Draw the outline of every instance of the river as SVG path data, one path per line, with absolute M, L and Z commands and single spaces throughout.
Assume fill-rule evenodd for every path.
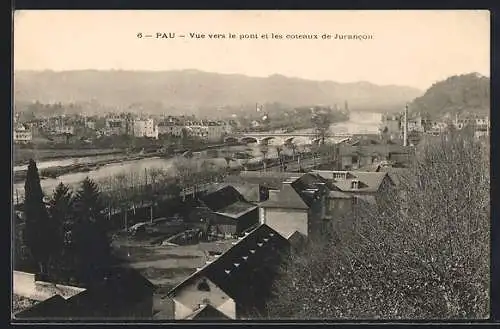
M 41 185 L 43 190 L 46 195 L 50 195 L 58 184 L 62 182 L 75 189 L 84 178 L 88 177 L 98 182 L 101 180 L 120 173 L 127 173 L 134 172 L 140 175 L 149 169 L 156 168 L 166 170 L 171 170 L 175 160 L 174 158 L 167 158 L 154 157 L 137 160 L 125 161 L 118 163 L 112 163 L 87 172 L 70 173 L 54 178 L 41 179 Z M 351 112 L 349 121 L 332 124 L 329 130 L 334 133 L 369 134 L 377 133 L 381 117 L 381 113 L 359 112 Z M 99 160 L 112 159 L 113 155 L 98 156 L 77 158 L 72 158 L 57 160 L 40 161 L 36 166 L 40 169 L 58 166 L 64 166 L 76 163 L 90 163 Z M 257 145 L 249 145 L 245 146 L 232 146 L 227 148 L 229 152 L 235 152 L 250 151 L 255 160 L 263 157 Z M 24 199 L 24 182 L 14 184 L 13 196 L 15 201 Z M 221 157 L 209 159 L 216 165 L 221 166 L 226 166 L 226 161 Z M 266 158 L 273 158 L 277 157 L 277 153 L 276 148 L 270 147 Z M 294 140 L 296 144 L 302 145 L 307 143 L 307 138 Z M 207 151 L 204 151 L 194 158 L 201 157 L 200 161 L 208 157 Z M 230 162 L 230 166 L 238 166 L 239 160 Z M 24 170 L 26 166 L 15 166 L 14 170 Z M 298 131 L 298 133 L 303 132 L 313 132 L 312 128 Z M 291 154 L 292 150 L 284 148 L 284 154 Z M 271 145 L 279 143 L 279 140 L 269 142 Z

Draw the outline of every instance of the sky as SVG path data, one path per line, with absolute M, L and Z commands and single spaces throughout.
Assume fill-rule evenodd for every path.
M 340 82 L 366 81 L 382 85 L 407 85 L 425 90 L 435 82 L 457 74 L 476 72 L 490 77 L 490 13 L 484 10 L 414 11 L 403 10 L 381 11 L 166 11 L 140 11 L 27 10 L 14 12 L 14 70 L 52 70 L 56 71 L 89 69 L 104 70 L 151 70 L 155 71 L 193 69 L 205 71 L 263 77 L 276 74 L 313 80 L 330 80 Z M 137 34 L 175 33 L 176 38 L 138 38 Z M 363 40 L 341 40 L 332 38 L 337 34 L 363 35 L 370 38 Z M 316 34 L 319 39 L 286 39 L 290 34 Z M 240 34 L 257 34 L 259 39 L 240 39 Z M 226 39 L 209 39 L 208 34 L 224 34 Z M 189 33 L 206 34 L 204 39 L 191 38 Z M 283 39 L 272 39 L 272 34 L 282 35 Z M 323 34 L 331 35 L 332 39 L 322 39 Z M 234 39 L 227 38 L 229 33 L 236 35 Z M 261 34 L 267 34 L 269 39 L 262 39 Z

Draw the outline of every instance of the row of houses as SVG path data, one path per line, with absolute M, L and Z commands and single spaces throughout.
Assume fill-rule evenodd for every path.
M 456 129 L 462 129 L 468 125 L 472 125 L 477 132 L 481 135 L 489 133 L 490 125 L 489 115 L 462 115 L 456 114 L 453 118 L 438 120 L 431 119 L 430 115 L 418 112 L 410 114 L 407 119 L 408 133 L 414 132 L 419 133 L 439 134 L 443 132 L 451 125 Z M 403 134 L 404 114 L 387 114 L 382 116 L 381 128 L 380 129 L 383 133 L 391 137 L 391 139 L 396 139 L 401 138 Z

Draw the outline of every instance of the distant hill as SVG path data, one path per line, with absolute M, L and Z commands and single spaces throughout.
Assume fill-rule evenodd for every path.
M 411 87 L 401 86 L 380 86 L 366 82 L 348 83 L 339 83 L 331 81 L 314 81 L 275 75 L 263 78 L 232 74 L 221 74 L 190 70 L 157 72 L 147 71 L 108 71 L 85 70 L 60 72 L 46 71 L 16 71 L 14 77 L 15 103 L 26 103 L 36 101 L 43 103 L 93 102 L 112 107 L 128 107 L 132 104 L 144 104 L 152 108 L 167 107 L 184 109 L 188 112 L 195 112 L 199 108 L 238 106 L 243 104 L 268 103 L 278 102 L 292 106 L 298 106 L 315 104 L 332 105 L 337 104 L 342 108 L 347 100 L 350 110 L 387 112 L 399 109 L 414 98 L 421 95 L 422 91 Z
M 453 114 L 466 112 L 482 114 L 488 113 L 490 109 L 490 79 L 477 73 L 468 74 L 453 76 L 434 84 L 421 96 L 415 99 L 409 106 L 410 111 L 415 112 L 425 112 L 437 117 L 448 113 Z

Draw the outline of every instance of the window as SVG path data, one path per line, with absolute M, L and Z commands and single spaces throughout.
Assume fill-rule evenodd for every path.
M 197 289 L 200 291 L 208 291 L 206 292 L 210 291 L 210 288 L 206 280 L 204 279 L 198 284 Z

